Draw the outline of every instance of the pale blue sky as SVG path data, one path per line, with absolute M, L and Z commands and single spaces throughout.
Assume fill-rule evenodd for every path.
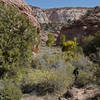
M 37 6 L 41 8 L 52 8 L 65 7 L 89 7 L 100 6 L 100 0 L 24 0 L 29 4 L 35 6 Z

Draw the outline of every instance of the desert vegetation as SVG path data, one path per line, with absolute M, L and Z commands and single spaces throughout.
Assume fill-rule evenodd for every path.
M 35 96 L 44 96 L 44 100 L 55 100 L 56 96 L 61 95 L 62 95 L 70 88 L 74 85 L 77 87 L 82 87 L 86 85 L 91 83 L 100 85 L 100 55 L 99 57 L 100 49 L 100 32 L 96 33 L 96 35 L 94 36 L 90 36 L 93 38 L 85 37 L 79 44 L 77 41 L 77 37 L 72 40 L 66 40 L 66 37 L 63 35 L 61 35 L 60 40 L 59 47 L 56 43 L 55 38 L 53 34 L 48 34 L 48 39 L 45 46 L 40 46 L 40 50 L 36 57 L 35 58 L 33 53 L 32 48 L 35 45 L 40 45 L 40 36 L 37 32 L 36 28 L 33 25 L 29 20 L 20 13 L 16 7 L 9 5 L 5 5 L 4 3 L 0 3 L 0 100 L 21 100 L 21 99 L 25 94 L 32 95 L 32 93 L 35 93 Z M 75 78 L 73 74 L 73 70 L 78 67 L 79 69 L 79 74 L 77 82 L 75 84 Z M 91 57 L 92 53 L 96 59 L 95 58 L 95 62 Z

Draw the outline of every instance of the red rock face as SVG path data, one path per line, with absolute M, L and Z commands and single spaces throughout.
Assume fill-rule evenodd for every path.
M 80 40 L 85 36 L 91 34 L 91 35 L 95 33 L 100 30 L 100 16 L 99 12 L 97 13 L 93 15 L 93 14 L 90 16 L 83 17 L 83 18 L 77 21 L 72 25 L 71 25 L 68 27 L 64 26 L 64 28 L 63 26 L 60 33 L 63 34 L 65 34 L 67 39 L 71 39 L 71 40 L 75 37 L 79 40 Z
M 32 21 L 35 27 L 39 28 L 40 26 L 36 19 L 35 18 L 31 8 L 29 8 L 31 7 L 27 5 L 24 1 L 25 0 L 0 0 L 2 2 L 16 6 L 19 10 L 19 11 L 25 15 L 28 19 Z

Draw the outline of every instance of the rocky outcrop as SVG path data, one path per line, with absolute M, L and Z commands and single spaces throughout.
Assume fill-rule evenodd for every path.
M 44 12 L 46 11 L 38 7 L 33 6 L 29 6 L 31 7 L 35 17 L 39 23 L 49 23 L 49 20 L 46 13 Z
M 92 34 L 98 31 L 99 29 L 100 31 L 100 7 L 91 8 L 79 7 L 71 7 L 59 8 L 47 9 L 43 9 L 36 7 L 31 6 L 32 9 L 34 14 L 35 14 L 35 18 L 37 19 L 39 23 L 43 23 L 41 25 L 42 30 L 42 34 L 43 40 L 47 40 L 43 38 L 46 38 L 48 34 L 49 33 L 53 33 L 58 36 L 59 36 L 58 39 L 59 41 L 60 34 L 58 33 L 65 34 L 67 39 L 74 39 L 72 38 L 77 37 L 78 40 L 80 40 L 86 35 Z M 60 25 L 60 29 L 58 24 L 61 24 L 63 25 Z M 46 24 L 43 24 L 44 23 Z
M 42 9 L 38 7 L 32 6 L 30 6 L 33 12 L 35 17 L 37 20 L 41 25 L 41 33 L 42 33 L 41 37 L 42 41 L 46 42 L 45 41 L 47 40 L 48 34 L 49 33 L 54 33 L 56 39 L 59 35 L 60 31 L 63 25 L 64 26 L 66 24 L 68 25 L 72 23 L 76 20 L 80 19 L 82 16 L 86 14 L 89 9 L 93 9 L 91 8 L 71 8 L 65 7 L 67 8 L 62 8 L 46 9 Z
M 68 90 L 69 92 L 68 91 L 65 98 L 67 99 L 62 98 L 59 100 L 96 100 L 100 99 L 100 87 L 96 85 L 88 85 L 84 87 L 79 89 L 80 88 L 72 87 L 72 89 Z M 70 97 L 68 93 L 70 93 L 71 96 Z M 93 98 L 95 99 L 92 99 Z
M 50 22 L 57 23 L 65 23 L 66 24 L 71 22 L 72 21 L 80 19 L 82 16 L 86 14 L 87 10 L 89 10 L 89 8 L 71 8 L 65 7 L 67 8 L 58 8 L 50 9 L 46 10 L 46 13 L 50 21 Z
M 73 88 L 68 90 L 70 94 L 66 94 L 66 97 L 63 96 L 57 97 L 53 99 L 53 97 L 51 97 L 51 99 L 50 98 L 50 96 L 48 100 L 95 100 L 100 100 L 100 86 L 94 85 L 88 85 L 82 88 L 71 87 Z M 24 96 L 21 100 L 46 100 L 48 99 L 44 99 L 42 95 L 42 97 L 40 96 L 41 97 L 34 95 L 33 95 L 29 96 L 31 95 L 27 96 L 28 95 Z
M 73 7 L 67 8 L 69 7 L 61 8 L 46 9 L 42 9 L 38 7 L 30 6 L 31 7 L 33 12 L 35 16 L 35 17 L 41 25 L 41 29 L 42 35 L 41 37 L 44 42 L 48 39 L 47 38 L 48 33 L 54 33 L 56 39 L 59 35 L 61 29 L 61 33 L 62 31 L 62 30 L 66 32 L 66 28 L 65 25 L 69 26 L 69 25 L 74 23 L 74 21 L 76 21 L 82 18 L 88 11 L 88 10 L 92 10 L 93 8 L 77 7 Z M 69 34 L 69 30 L 68 32 L 68 36 L 70 36 Z M 63 28 L 61 27 L 64 26 Z M 72 31 L 74 31 L 73 29 Z
M 88 15 L 86 15 L 79 20 L 75 21 L 75 23 L 69 26 L 63 26 L 60 33 L 63 34 L 65 34 L 67 39 L 74 39 L 72 38 L 77 37 L 78 40 L 80 40 L 85 36 L 91 34 L 91 35 L 95 33 L 100 30 L 100 8 L 95 8 L 97 9 L 99 9 L 95 12 L 94 13 L 95 7 L 92 11 L 91 9 L 91 14 L 87 16 Z
M 29 8 L 31 7 L 27 5 L 24 1 L 25 0 L 0 0 L 0 2 L 2 2 L 16 6 L 18 8 L 20 12 L 24 14 L 27 18 L 33 22 L 34 26 L 39 27 L 40 27 L 38 22 L 35 18 L 31 8 Z
M 60 8 L 46 9 L 42 9 L 38 7 L 31 6 L 32 9 L 34 14 L 35 14 L 36 19 L 40 22 L 38 23 L 50 23 L 48 22 L 53 23 L 62 23 L 67 24 L 71 22 L 72 21 L 80 19 L 83 15 L 85 15 L 88 10 L 92 8 L 67 8 L 69 7 L 64 8 Z

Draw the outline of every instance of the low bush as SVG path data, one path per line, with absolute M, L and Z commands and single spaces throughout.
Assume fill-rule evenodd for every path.
M 60 38 L 60 39 L 59 43 L 62 47 L 66 41 L 66 36 L 62 34 L 61 33 Z
M 81 70 L 80 71 L 77 81 L 76 80 L 75 85 L 79 86 L 77 87 L 79 88 L 84 86 L 89 83 L 90 78 L 88 73 L 85 72 Z
M 5 86 L 1 88 L 0 91 L 0 100 L 20 100 L 22 96 L 22 93 L 20 89 L 14 86 L 15 85 L 9 82 L 2 84 Z
M 88 41 L 86 46 L 83 47 L 84 51 L 84 52 L 86 55 L 90 55 L 91 53 L 95 53 L 99 50 L 97 49 L 100 48 L 100 31 L 98 32 L 97 32 L 95 37 L 92 38 L 92 40 Z
M 71 62 L 73 66 L 80 68 L 80 69 L 85 71 L 88 72 L 93 69 L 94 65 L 93 67 L 93 62 L 90 61 L 88 57 L 86 57 L 83 55 L 77 54 L 72 60 L 72 62 Z
M 47 47 L 49 48 L 47 48 L 46 46 L 44 50 L 42 50 L 41 54 L 40 54 L 33 60 L 32 64 L 32 68 L 41 69 L 49 69 L 54 68 L 55 69 L 59 67 L 64 67 L 65 66 L 64 61 L 64 59 L 62 59 L 62 54 L 61 49 L 56 50 L 58 49 L 54 48 Z
M 51 47 L 52 46 L 54 45 L 55 41 L 55 39 L 54 34 L 48 34 L 48 40 L 46 42 L 47 46 Z
M 98 71 L 100 70 L 97 71 L 98 68 L 99 70 L 99 66 L 96 64 L 95 64 L 91 61 L 90 61 L 88 57 L 86 57 L 83 55 L 78 54 L 78 55 L 71 60 L 71 63 L 76 69 L 78 66 L 79 70 L 79 74 L 78 79 L 76 83 L 78 84 L 76 85 L 80 87 L 85 85 L 86 85 L 86 84 L 91 82 L 94 83 L 94 81 L 97 85 L 96 79 L 96 76 L 95 76 L 97 72 L 97 77 L 99 73 Z
M 97 66 L 96 71 L 94 73 L 94 81 L 95 83 L 100 85 L 100 67 Z
M 60 71 L 50 70 L 45 70 L 33 69 L 29 69 L 27 70 L 26 68 L 26 72 L 24 69 L 24 72 L 21 72 L 21 76 L 19 73 L 18 79 L 20 79 L 19 82 L 21 86 L 23 93 L 32 93 L 30 92 L 34 91 L 38 94 L 40 95 L 44 95 L 48 93 L 52 93 L 56 94 L 54 93 L 59 93 L 64 91 L 64 89 L 68 89 L 67 88 L 71 82 L 72 81 L 72 77 L 67 77 L 68 73 L 66 75 L 65 72 L 58 70 Z M 65 74 L 60 74 L 63 73 Z
M 74 69 L 77 67 L 79 68 L 79 75 L 78 79 L 77 86 L 82 87 L 80 86 L 87 85 L 85 84 L 95 81 L 93 80 L 94 74 L 95 71 L 96 73 L 96 64 L 95 64 L 91 61 L 90 61 L 88 57 L 85 57 L 82 50 L 81 51 L 81 47 L 79 48 L 77 48 L 77 50 L 71 54 L 71 52 L 68 56 L 68 52 L 60 52 L 60 55 L 59 52 L 57 56 L 57 54 L 50 54 L 50 56 L 48 52 L 46 52 L 46 53 L 43 57 L 43 54 L 40 58 L 40 56 L 36 56 L 38 57 L 34 60 L 35 68 L 41 70 L 46 70 L 50 71 L 53 70 L 57 72 L 56 76 L 57 74 L 58 78 L 60 76 L 60 78 L 65 77 L 65 81 L 67 79 L 67 81 L 70 86 L 71 86 L 72 83 L 73 85 L 74 79 L 74 75 L 72 75 Z M 59 84 L 64 84 L 60 82 L 64 82 L 60 80 L 62 79 L 60 79 Z M 68 81 L 70 78 L 71 80 L 72 81 Z M 60 74 L 59 76 L 58 74 L 59 72 Z M 55 83 L 57 84 L 56 81 Z M 47 54 L 49 55 L 46 55 Z M 38 63 L 35 63 L 36 62 Z M 34 66 L 33 67 L 34 69 Z

